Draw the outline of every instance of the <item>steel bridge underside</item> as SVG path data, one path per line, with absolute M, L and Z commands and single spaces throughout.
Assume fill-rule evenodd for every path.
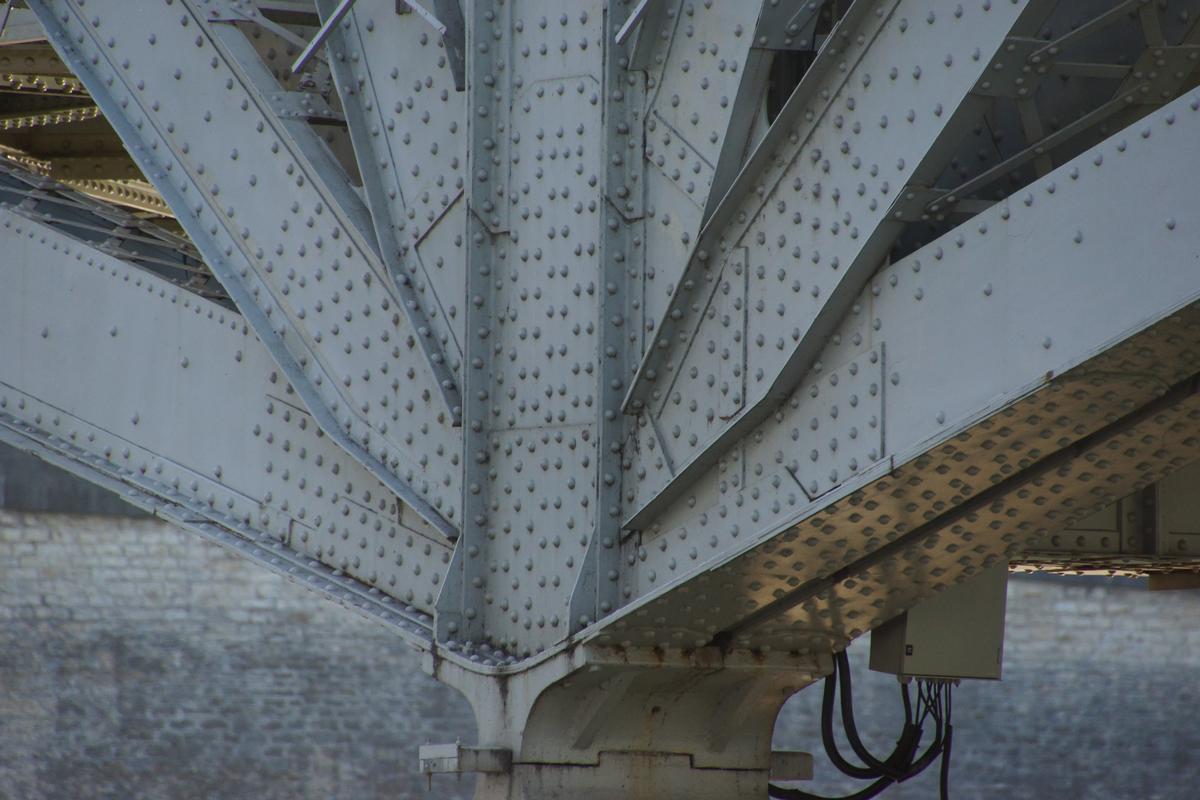
M 0 438 L 392 627 L 475 704 L 482 741 L 516 754 L 508 773 L 481 777 L 479 797 L 607 796 L 631 774 L 658 774 L 697 797 L 753 796 L 765 790 L 773 714 L 787 696 L 829 673 L 832 653 L 925 600 L 992 568 L 1131 574 L 1200 573 L 1200 223 L 1200 7 L 1190 2 L 926 2 L 899 0 L 812 3 L 488 0 L 144 3 L 134 15 L 118 0 L 29 0 L 0 35 Z M 726 735 L 694 740 L 712 718 L 731 719 Z M 628 722 L 667 703 L 675 712 L 639 727 Z

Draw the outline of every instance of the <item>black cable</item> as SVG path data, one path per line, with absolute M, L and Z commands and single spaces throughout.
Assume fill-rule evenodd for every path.
M 941 774 L 942 785 L 946 787 L 942 791 L 943 800 L 948 797 L 948 784 L 950 736 L 951 693 L 952 685 L 949 681 L 928 681 L 928 694 L 934 698 L 932 715 L 936 723 L 935 740 L 923 755 L 913 762 L 908 774 L 901 781 L 906 780 L 918 774 L 931 765 L 933 761 L 942 755 Z
M 835 655 L 835 671 L 841 684 L 840 699 L 840 705 L 843 728 L 853 751 L 865 764 L 879 775 L 889 774 L 886 765 L 867 750 L 858 733 L 854 716 L 851 676 L 849 668 L 848 655 L 843 651 Z
M 896 763 L 906 756 L 911 756 L 912 737 L 920 735 L 910 721 L 906 721 L 896 748 L 886 761 L 878 759 L 865 747 L 858 733 L 853 711 L 852 688 L 848 655 L 843 651 L 835 655 L 836 669 L 842 685 L 840 695 L 843 727 L 851 747 L 857 756 L 871 769 L 875 770 L 876 774 L 898 780 L 905 774 L 904 764 Z
M 897 746 L 892 755 L 885 762 L 894 773 L 894 777 L 898 782 L 904 780 L 908 775 L 915 756 L 918 751 L 922 734 L 922 729 L 912 724 L 906 724 L 898 741 Z
M 946 731 L 941 763 L 939 787 L 941 800 L 949 800 L 949 776 L 951 757 L 953 728 L 951 723 L 952 711 L 952 703 L 951 684 L 947 682 L 945 688 L 946 703 L 945 712 L 945 723 Z
M 942 758 L 940 770 L 940 779 L 939 784 L 941 800 L 948 800 L 949 796 L 949 782 L 950 760 L 952 744 L 953 726 L 947 722 L 945 739 L 942 752 Z
M 843 720 L 843 726 L 848 732 L 853 731 L 857 734 L 854 720 L 849 673 L 848 659 L 843 652 L 839 657 L 837 669 L 827 678 L 822 713 L 822 738 L 827 754 L 836 767 L 845 774 L 858 779 L 873 779 L 886 776 L 897 782 L 903 779 L 919 746 L 921 735 L 921 728 L 913 723 L 906 711 L 906 720 L 900 736 L 894 748 L 885 761 L 874 759 L 875 763 L 864 767 L 853 764 L 841 756 L 833 735 L 832 724 L 833 696 L 837 687 L 837 676 L 842 676 L 843 682 L 841 689 Z M 865 760 L 874 758 L 860 743 L 858 753 L 861 757 L 866 754 Z M 902 700 L 909 700 L 906 691 L 902 693 Z
M 838 770 L 847 775 L 859 779 L 875 779 L 880 775 L 873 770 L 853 764 L 845 759 L 839 751 L 833 732 L 833 712 L 837 687 L 837 672 L 835 669 L 825 680 L 824 692 L 822 705 L 821 728 L 822 740 L 825 751 L 829 759 Z
M 934 702 L 928 700 L 934 690 L 930 681 L 920 681 L 919 690 L 927 700 L 926 713 L 933 718 L 936 726 L 934 739 L 927 750 L 920 757 L 913 761 L 907 773 L 900 781 L 906 780 L 919 774 L 941 755 L 943 744 L 943 720 L 940 712 L 936 710 Z
M 775 800 L 868 800 L 875 797 L 889 786 L 917 775 L 941 755 L 944 792 L 948 791 L 948 763 L 945 757 L 949 748 L 950 682 L 934 681 L 919 681 L 916 709 L 912 707 L 908 687 L 903 684 L 901 692 L 905 716 L 904 729 L 892 753 L 882 765 L 881 773 L 851 763 L 841 756 L 832 732 L 833 704 L 840 689 L 843 721 L 849 739 L 852 729 L 856 738 L 848 659 L 844 653 L 838 654 L 836 668 L 826 679 L 822 708 L 822 738 L 827 754 L 840 770 L 855 777 L 867 775 L 875 780 L 856 793 L 839 798 L 828 798 L 802 790 L 769 784 L 769 796 Z M 934 719 L 936 727 L 934 742 L 917 758 L 922 731 L 922 723 L 928 716 Z M 842 685 L 838 686 L 839 675 Z
M 918 680 L 918 714 L 916 722 L 917 726 L 923 726 L 927 718 L 931 717 L 933 710 L 933 703 L 929 692 L 929 688 L 926 681 Z

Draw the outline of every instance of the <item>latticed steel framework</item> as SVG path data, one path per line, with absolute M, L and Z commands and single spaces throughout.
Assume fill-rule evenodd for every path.
M 316 0 L 29 0 L 0 32 L 0 436 L 391 626 L 476 705 L 481 744 L 512 756 L 480 764 L 479 797 L 750 797 L 766 795 L 773 716 L 786 697 L 830 671 L 830 654 L 926 598 L 999 563 L 1029 569 L 1183 572 L 1200 570 L 1200 524 L 1162 498 L 1189 495 L 1200 447 L 1200 4 L 1186 0 L 572 0 Z

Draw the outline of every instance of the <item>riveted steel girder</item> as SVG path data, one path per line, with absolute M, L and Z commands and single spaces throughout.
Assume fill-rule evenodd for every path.
M 6 290 L 0 293 L 0 333 L 7 344 L 0 351 L 0 437 L 115 490 L 131 502 L 251 557 L 297 581 L 326 593 L 392 625 L 412 642 L 428 647 L 434 600 L 449 557 L 450 543 L 399 503 L 387 487 L 324 435 L 245 321 L 235 311 L 202 298 L 155 274 L 104 251 L 73 223 L 51 226 L 52 215 L 9 208 L 0 211 L 0 258 Z
M 987 4 L 938 13 L 917 2 L 856 3 L 773 126 L 779 132 L 759 147 L 771 156 L 749 185 L 730 195 L 703 234 L 654 330 L 627 401 L 629 411 L 653 417 L 656 428 L 669 434 L 658 446 L 668 449 L 673 470 L 646 474 L 645 498 L 628 523 L 638 529 L 783 401 L 815 361 L 822 344 L 885 255 L 899 227 L 889 212 L 909 183 L 923 184 L 936 176 L 944 162 L 937 152 L 956 143 L 963 127 L 974 122 L 967 98 L 1013 29 L 1045 10 L 1041 4 Z
M 597 268 L 605 216 L 604 109 L 605 8 L 602 2 L 580 3 L 568 13 L 547 2 L 523 0 L 497 7 L 482 0 L 466 5 L 468 28 L 467 87 L 468 101 L 467 292 L 464 386 L 464 533 L 439 610 L 439 632 L 454 640 L 487 641 L 529 655 L 564 639 L 570 629 L 571 599 L 597 527 L 597 458 L 600 447 L 598 373 L 602 371 L 602 344 L 613 319 L 600 316 L 607 289 Z M 546 169 L 554 169 L 554 181 L 543 181 Z
M 446 393 L 454 381 L 426 352 L 427 334 L 414 328 L 357 214 L 354 190 L 340 184 L 327 151 L 301 120 L 282 120 L 268 90 L 275 79 L 244 36 L 219 18 L 210 23 L 207 3 L 154 4 L 131 16 L 118 4 L 89 3 L 85 11 L 78 3 L 56 0 L 31 5 L 60 55 L 84 83 L 147 177 L 153 181 L 323 430 L 445 535 L 456 532 L 458 435 Z
M 741 646 L 824 648 L 843 644 L 921 596 L 1040 543 L 1047 533 L 1199 457 L 1197 377 L 1200 366 L 1200 229 L 1183 223 L 1185 211 L 1197 202 L 1195 181 L 1178 179 L 1180 165 L 1200 164 L 1200 95 L 1182 97 L 1074 159 L 1024 190 L 873 276 L 825 345 L 806 380 L 727 456 L 639 535 L 628 539 L 626 556 L 640 565 L 630 592 L 639 598 L 597 634 L 601 642 L 697 644 L 730 635 Z
M 1100 9 L 1073 0 L 774 2 L 651 0 L 447 0 L 286 3 L 172 0 L 131 13 L 117 0 L 43 0 L 33 3 L 78 97 L 21 98 L 19 124 L 64 122 L 5 138 L 6 151 L 79 182 L 124 179 L 116 142 L 97 119 L 68 129 L 70 115 L 102 113 L 178 218 L 196 251 L 36 182 L 0 180 L 0 196 L 20 206 L 22 259 L 37 259 L 28 230 L 120 274 L 116 289 L 79 267 L 104 301 L 64 329 L 79 296 L 30 281 L 24 261 L 13 272 L 46 312 L 48 339 L 19 315 L 12 391 L 71 410 L 75 423 L 124 433 L 130 461 L 208 477 L 213 524 L 238 540 L 308 534 L 295 553 L 414 609 L 418 640 L 471 673 L 510 674 L 574 656 L 577 646 L 740 649 L 766 646 L 821 656 L 935 591 L 999 561 L 1042 552 L 1057 530 L 1195 460 L 1196 238 L 1190 222 L 1200 68 L 1194 0 L 1113 3 Z M 98 337 L 120 370 L 159 389 L 107 389 L 89 401 L 80 387 L 101 379 L 82 355 L 61 362 L 79 376 L 33 369 L 55 341 L 105 329 L 99 316 L 126 302 L 143 333 L 200 309 L 241 328 L 193 332 L 214 359 L 253 349 L 260 361 L 228 399 L 208 400 L 226 373 L 181 366 L 140 338 Z M 88 466 L 93 449 L 44 451 L 180 510 L 208 504 L 203 481 L 180 499 L 110 465 Z M 228 430 L 200 441 L 181 428 L 173 387 L 190 386 L 184 409 Z M 258 419 L 264 399 L 305 427 L 294 433 Z M 6 435 L 51 442 L 56 433 L 23 416 Z M 307 475 L 315 452 L 340 475 Z M 274 440 L 241 442 L 250 423 Z
M 1073 574 L 1086 573 L 1110 575 L 1169 574 L 1188 573 L 1191 578 L 1196 571 L 1197 534 L 1200 530 L 1196 488 L 1200 475 L 1200 461 L 1171 473 L 1167 478 L 1145 487 L 1045 538 L 1035 547 L 1022 552 L 1016 568 Z
M 130 8 L 117 0 L 29 0 L 53 47 L 0 42 L 0 125 L 6 125 L 0 190 L 0 436 L 390 625 L 425 654 L 424 668 L 469 696 L 479 723 L 479 798 L 761 797 L 772 771 L 771 721 L 785 699 L 830 670 L 830 654 L 935 594 L 993 567 L 1200 571 L 1186 494 L 1200 463 L 1200 160 L 1200 0 L 1032 0 L 793 2 L 726 0 L 313 0 L 162 0 Z M 147 178 L 181 224 L 187 237 L 65 190 L 53 177 L 142 192 Z M 128 173 L 114 131 L 143 174 Z
M 350 130 L 381 253 L 418 325 L 426 328 L 433 357 L 445 363 L 455 382 L 454 403 L 458 406 L 457 384 L 460 375 L 464 311 L 460 301 L 466 260 L 463 245 L 465 218 L 464 184 L 466 125 L 466 95 L 456 88 L 450 55 L 432 30 L 388 9 L 365 4 L 351 9 L 329 37 L 329 61 L 343 109 L 351 117 Z M 335 3 L 325 2 L 325 14 L 332 12 Z

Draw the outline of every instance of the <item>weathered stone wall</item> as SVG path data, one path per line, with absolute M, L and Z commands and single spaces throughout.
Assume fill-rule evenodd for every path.
M 469 798 L 471 782 L 438 778 L 430 795 L 416 770 L 416 746 L 425 741 L 471 740 L 473 722 L 464 700 L 419 672 L 416 657 L 389 631 L 177 529 L 146 519 L 0 512 L 0 800 L 52 798 L 255 798 L 376 798 Z M 965 684 L 957 693 L 954 797 L 1191 798 L 1200 795 L 1200 727 L 1193 712 L 1200 697 L 1200 594 L 1150 592 L 1131 584 L 1014 579 L 1010 588 L 1005 682 Z M 890 747 L 898 703 L 893 679 L 865 672 L 865 643 L 855 646 L 856 699 L 865 736 L 880 750 Z M 780 722 L 777 745 L 818 751 L 816 790 L 836 795 L 849 787 L 831 780 L 832 769 L 822 761 L 815 723 L 821 692 L 810 689 L 789 703 Z M 884 797 L 936 798 L 933 770 Z
M 419 743 L 473 733 L 473 717 L 461 696 L 420 673 L 416 655 L 389 630 L 181 530 L 150 520 L 0 512 L 0 799 L 56 798 L 269 799 L 387 798 L 397 800 L 427 796 L 414 768 Z M 434 797 L 470 797 L 447 780 Z

